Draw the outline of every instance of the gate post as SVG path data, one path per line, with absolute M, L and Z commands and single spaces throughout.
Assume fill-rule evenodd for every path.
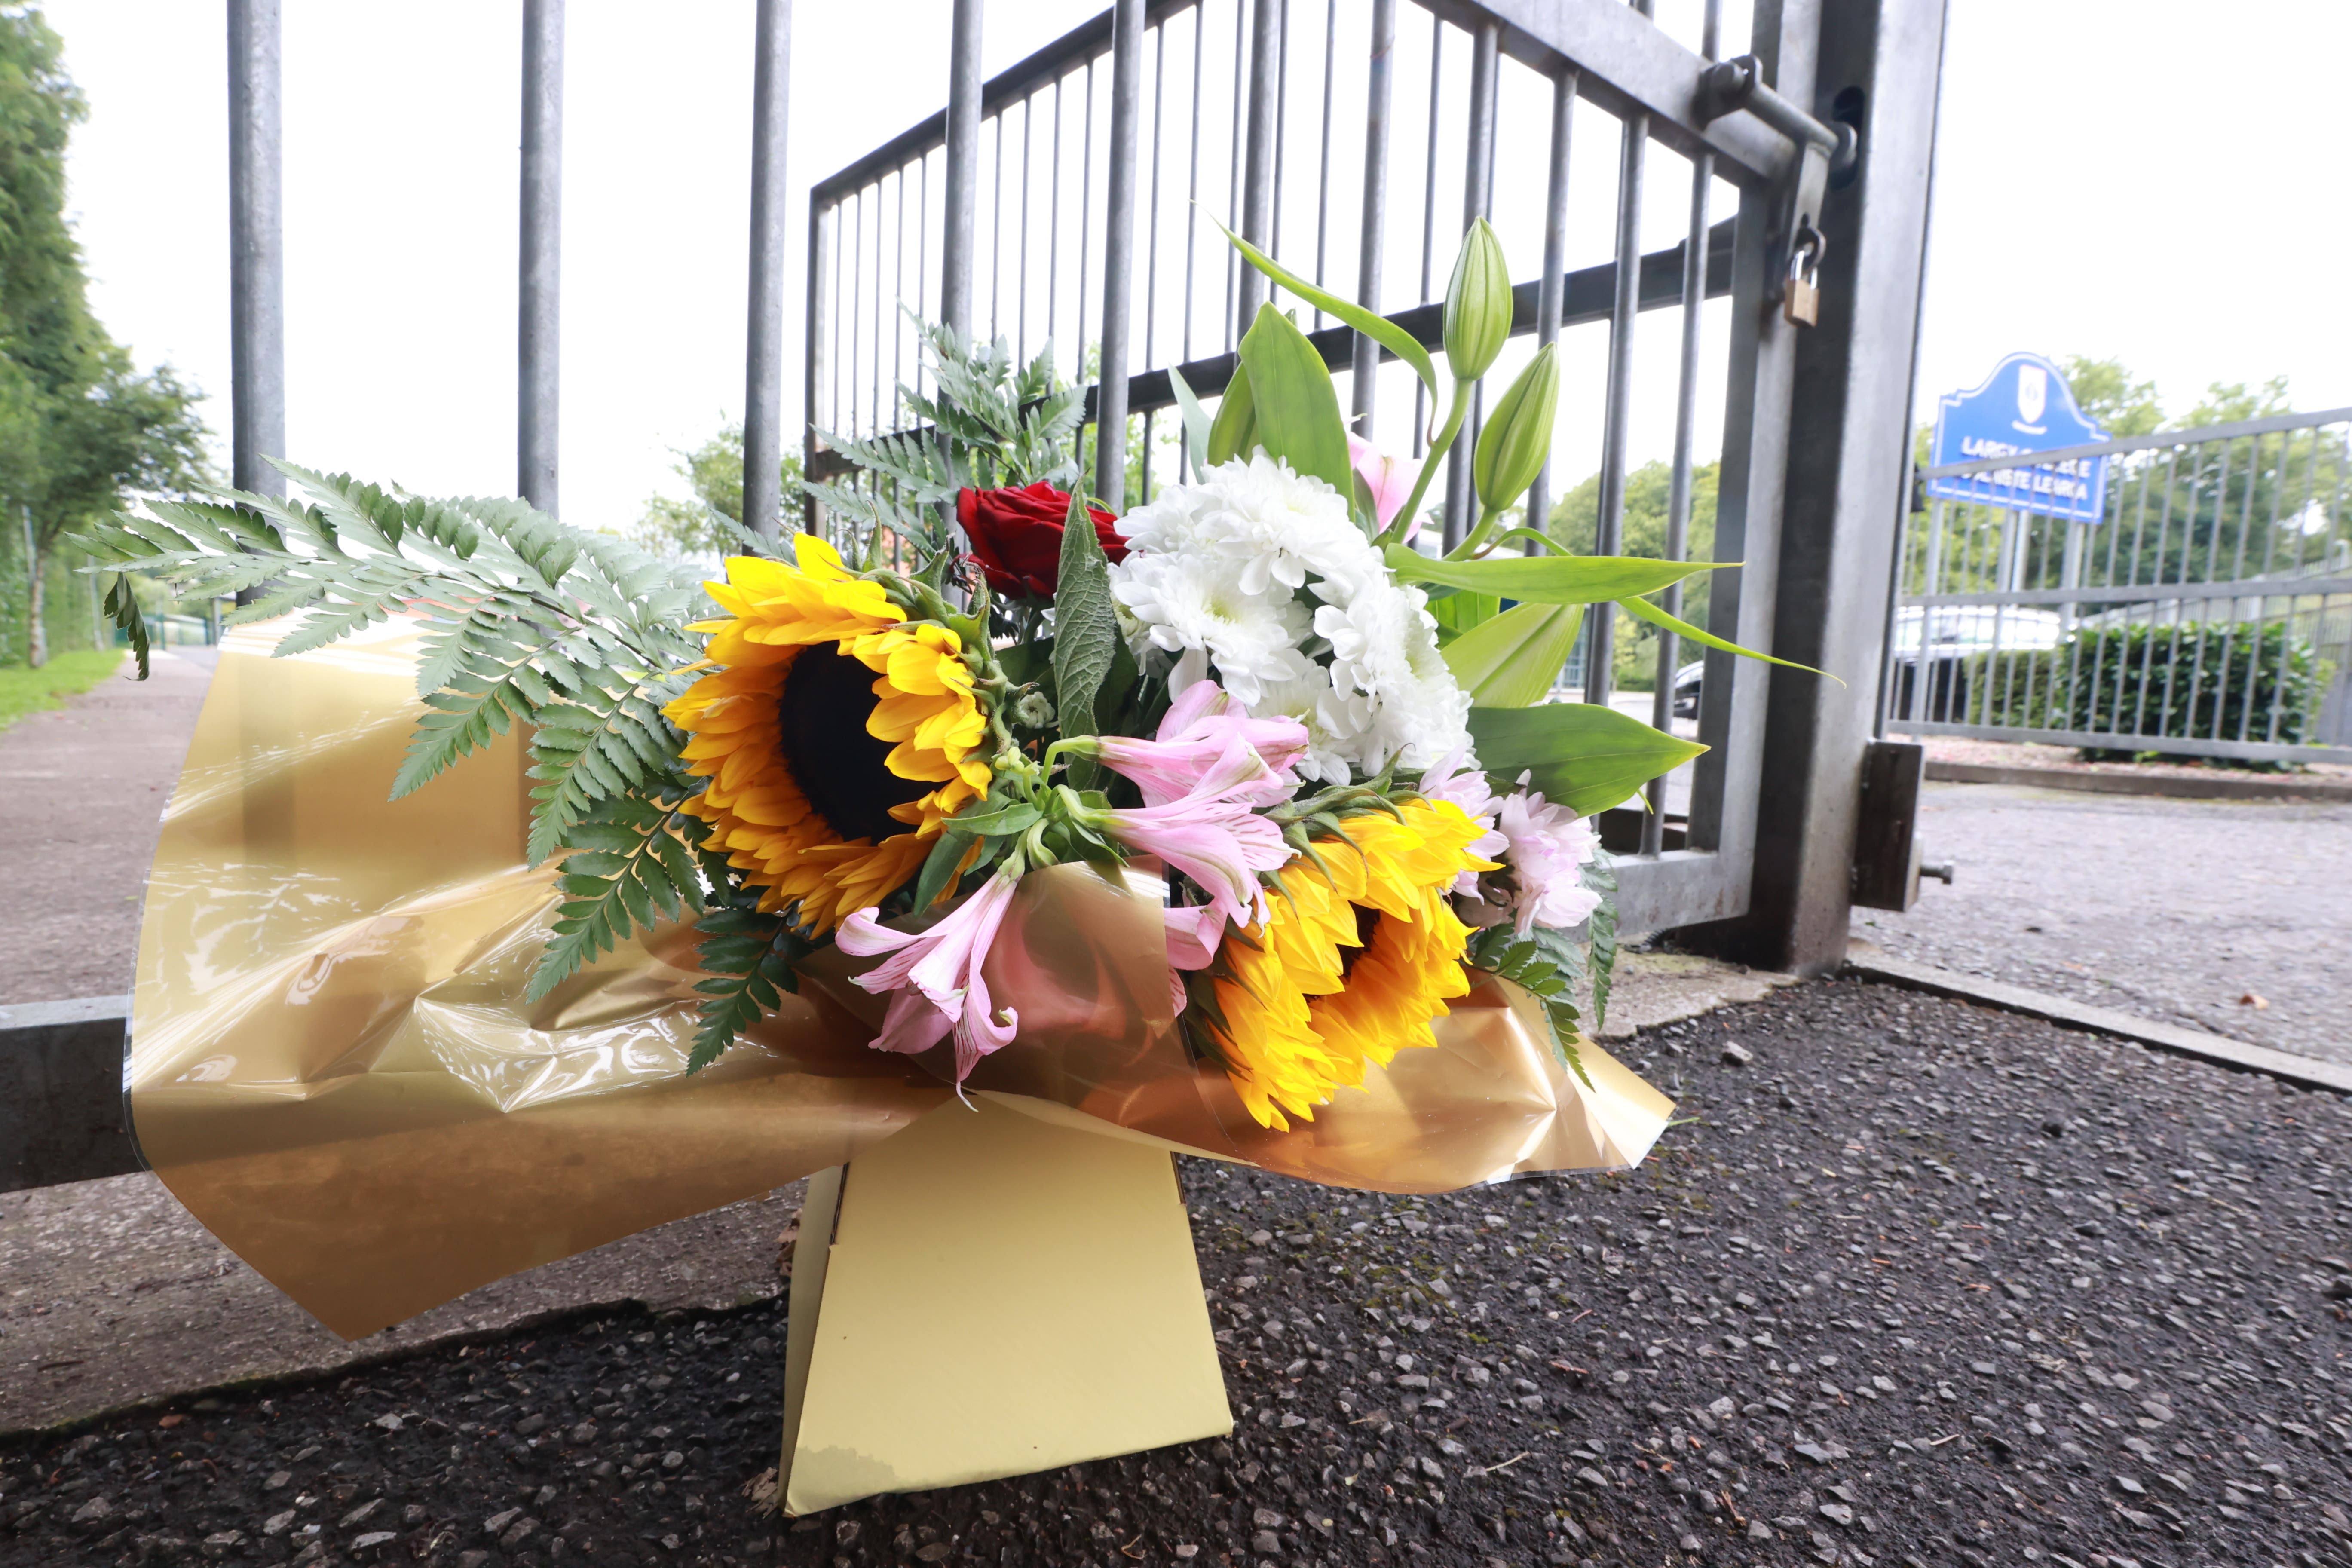
M 1913 377 L 1947 0 L 1822 0 L 1815 113 L 1857 126 L 1861 152 L 1853 176 L 1823 199 L 1820 324 L 1799 334 L 1771 652 L 1838 676 L 1844 685 L 1780 667 L 1770 670 L 1748 913 L 1685 931 L 1692 945 L 1763 967 L 1812 975 L 1837 969 L 1848 942 L 1852 868 L 1864 749 L 1871 739 L 1895 544 L 1911 433 Z

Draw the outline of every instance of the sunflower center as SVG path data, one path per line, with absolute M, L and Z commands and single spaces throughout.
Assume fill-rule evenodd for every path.
M 1343 978 L 1349 976 L 1356 963 L 1370 949 L 1381 917 L 1381 910 L 1373 907 L 1356 905 L 1354 911 L 1360 946 L 1341 948 L 1340 958 Z
M 844 841 L 880 840 L 909 829 L 887 814 L 892 806 L 919 799 L 935 786 L 929 783 L 900 778 L 886 765 L 891 744 L 870 734 L 866 723 L 877 704 L 875 672 L 860 660 L 821 645 L 805 648 L 795 658 L 779 699 L 780 749 L 796 786 L 828 826 Z

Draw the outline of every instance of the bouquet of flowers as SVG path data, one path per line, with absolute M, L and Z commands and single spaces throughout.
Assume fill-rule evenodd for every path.
M 111 571 L 148 573 L 185 597 L 256 591 L 236 619 L 297 616 L 276 651 L 308 651 L 390 616 L 418 616 L 430 631 L 416 684 L 424 710 L 394 794 L 414 790 L 516 725 L 530 735 L 533 862 L 560 858 L 558 919 L 530 984 L 534 998 L 658 921 L 697 925 L 703 1004 L 694 1065 L 712 1061 L 799 983 L 796 966 L 824 945 L 871 963 L 855 982 L 888 1003 L 874 1047 L 939 1058 L 959 1085 L 982 1058 L 1019 1045 L 1022 997 L 992 994 L 982 969 L 1020 879 L 1057 863 L 1150 860 L 1165 869 L 1169 996 L 1193 1058 L 1222 1068 L 1257 1122 L 1282 1131 L 1402 1050 L 1432 1044 L 1432 1023 L 1485 971 L 1539 998 L 1558 1051 L 1576 1064 L 1579 979 L 1604 1007 L 1613 946 L 1610 874 L 1591 819 L 1699 749 L 1604 708 L 1544 700 L 1590 603 L 1611 599 L 1706 647 L 1729 646 L 1643 602 L 1690 568 L 1659 561 L 1497 552 L 1536 531 L 1505 526 L 1549 448 L 1559 371 L 1549 347 L 1502 394 L 1475 447 L 1477 525 L 1443 558 L 1415 549 L 1420 503 L 1510 330 L 1513 300 L 1498 245 L 1483 221 L 1467 236 L 1445 302 L 1446 382 L 1415 340 L 1233 241 L 1282 288 L 1370 334 L 1414 368 L 1444 411 L 1416 475 L 1348 437 L 1328 367 L 1297 325 L 1270 305 L 1253 322 L 1213 416 L 1177 377 L 1191 474 L 1120 518 L 1085 500 L 1075 455 L 1081 400 L 1051 369 L 927 328 L 935 391 L 912 399 L 923 429 L 836 446 L 864 477 L 807 487 L 834 531 L 771 540 L 727 524 L 740 547 L 718 582 L 503 500 L 429 500 L 281 463 L 295 499 L 232 491 L 118 517 L 80 541 Z M 107 601 L 145 663 L 144 626 L 121 576 Z

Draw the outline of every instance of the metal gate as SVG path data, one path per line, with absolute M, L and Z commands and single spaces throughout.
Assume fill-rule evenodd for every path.
M 955 0 L 949 107 L 812 189 L 806 317 L 807 470 L 816 479 L 840 471 L 819 432 L 874 435 L 903 418 L 897 384 L 919 375 L 907 310 L 1027 350 L 1057 337 L 1068 379 L 1094 384 L 1088 416 L 1142 440 L 1141 492 L 1177 471 L 1168 369 L 1213 396 L 1232 374 L 1236 331 L 1266 295 L 1263 277 L 1236 264 L 1200 216 L 1231 216 L 1244 236 L 1438 346 L 1440 269 L 1471 217 L 1539 214 L 1537 274 L 1518 287 L 1515 331 L 1549 342 L 1583 323 L 1606 324 L 1605 406 L 1580 440 L 1595 455 L 1594 550 L 1621 550 L 1633 425 L 1646 406 L 1675 431 L 1664 554 L 1686 558 L 1701 397 L 1723 387 L 1715 559 L 1746 564 L 1711 574 L 1707 629 L 1748 647 L 1773 650 L 1841 671 L 1856 689 L 1772 686 L 1763 667 L 1710 651 L 1696 730 L 1711 749 L 1642 812 L 1602 826 L 1633 852 L 1621 864 L 1621 924 L 1636 931 L 1748 917 L 1710 938 L 1750 961 L 1814 972 L 1841 963 L 1861 751 L 1879 710 L 1870 677 L 1890 581 L 1884 520 L 1900 481 L 1903 385 L 1914 342 L 1946 0 L 1778 0 L 1756 5 L 1748 55 L 1718 61 L 1719 0 L 1702 0 L 1694 36 L 1682 41 L 1652 21 L 1650 0 L 1126 0 L 987 83 L 979 75 L 982 0 Z M 278 0 L 229 0 L 234 483 L 282 494 L 266 458 L 284 452 Z M 556 507 L 563 0 L 523 0 L 517 490 L 551 513 Z M 745 521 L 763 532 L 779 527 L 789 0 L 755 0 L 750 273 L 746 343 Z M 1613 243 L 1601 265 L 1569 269 L 1570 146 L 1580 102 L 1615 149 Z M 1328 363 L 1349 375 L 1357 430 L 1370 436 L 1384 379 L 1377 346 L 1317 315 L 1305 321 Z M 1659 310 L 1678 350 L 1672 374 L 1636 372 L 1636 324 Z M 1819 263 L 1819 326 L 1808 332 L 1782 320 L 1783 280 Z M 1612 615 L 1592 614 L 1586 700 L 1611 700 Z M 1535 104 L 1541 158 L 1496 145 L 1500 105 Z M 1447 532 L 1465 526 L 1474 421 L 1444 489 Z M 1659 641 L 1652 721 L 1670 724 L 1676 645 Z M 1095 489 L 1124 500 L 1121 441 L 1102 442 Z M 1679 242 L 1643 252 L 1643 214 L 1656 206 Z M 1727 298 L 1726 330 L 1702 337 L 1696 301 Z M 1548 472 L 1530 495 L 1529 516 L 1547 517 L 1557 478 Z M 1652 194 L 1654 157 L 1688 177 Z M 1717 180 L 1737 194 L 1719 222 L 1709 210 Z
M 1760 7 L 1752 57 L 1717 64 L 1717 0 L 1708 0 L 1696 50 L 1619 0 L 1126 0 L 983 85 L 976 80 L 978 5 L 959 3 L 950 108 L 819 183 L 812 189 L 807 333 L 808 468 L 812 478 L 842 474 L 825 434 L 854 437 L 896 431 L 905 416 L 898 384 L 920 384 L 911 312 L 1005 339 L 1024 361 L 1051 339 L 1066 376 L 1097 381 L 1087 414 L 1143 443 L 1142 494 L 1179 471 L 1169 366 L 1205 398 L 1223 389 L 1265 280 L 1237 261 L 1202 215 L 1231 216 L 1242 234 L 1436 346 L 1452 251 L 1470 218 L 1509 209 L 1543 213 L 1541 269 L 1517 287 L 1517 332 L 1551 342 L 1566 326 L 1608 322 L 1605 412 L 1598 439 L 1597 553 L 1620 550 L 1630 428 L 1642 396 L 1675 410 L 1667 555 L 1685 556 L 1702 362 L 1701 314 L 1685 299 L 1730 296 L 1715 558 L 1769 563 L 1779 548 L 1796 329 L 1776 309 L 1796 235 L 1812 233 L 1824 184 L 1853 134 L 1794 106 L 1808 102 L 1818 12 L 1810 5 Z M 1738 915 L 1748 908 L 1762 741 L 1765 670 L 1710 655 L 1696 731 L 1710 749 L 1652 812 L 1623 814 L 1621 909 L 1626 929 L 1648 931 Z M 1580 103 L 1618 146 L 1612 258 L 1570 272 L 1566 257 L 1571 134 Z M 1334 372 L 1346 373 L 1356 431 L 1370 437 L 1380 401 L 1381 353 L 1370 340 L 1306 310 L 1299 319 Z M 1751 647 L 1771 645 L 1769 566 L 1714 574 L 1709 630 Z M 1508 94 L 1548 105 L 1549 142 L 1539 164 L 1503 170 L 1496 156 L 1497 101 Z M 1640 249 L 1654 146 L 1676 153 L 1687 175 L 1662 195 L 1688 222 L 1664 250 Z M 1650 331 L 1680 331 L 1672 384 L 1636 386 L 1633 355 L 1637 316 L 1668 310 Z M 1456 449 L 1443 514 L 1450 542 L 1467 518 L 1473 426 Z M 1119 442 L 1099 442 L 1096 491 L 1117 505 L 1126 483 Z M 1663 637 L 1650 717 L 1671 723 L 1676 645 Z M 1589 657 L 1587 700 L 1610 701 L 1612 658 Z M 1557 479 L 1547 472 L 1528 503 L 1529 517 L 1548 517 Z M 1591 647 L 1612 648 L 1610 605 L 1595 606 Z M 1715 180 L 1738 191 L 1735 213 L 1715 221 Z
M 1922 480 L 1972 479 L 1993 500 L 1935 500 L 1906 517 L 1881 694 L 1885 731 L 2050 743 L 2101 752 L 2267 762 L 2352 763 L 2352 516 L 2346 510 L 2352 468 L 2352 407 L 2116 440 L 2037 454 L 2029 461 L 2000 457 L 1920 469 Z M 2099 517 L 2081 522 L 1993 504 L 2024 491 L 2080 483 L 2102 458 L 2107 466 Z

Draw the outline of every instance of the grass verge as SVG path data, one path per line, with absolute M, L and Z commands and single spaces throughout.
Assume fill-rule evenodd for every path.
M 0 730 L 4 730 L 26 713 L 62 707 L 66 699 L 83 693 L 115 671 L 124 656 L 122 649 L 86 650 L 61 652 L 37 669 L 20 666 L 0 667 Z

